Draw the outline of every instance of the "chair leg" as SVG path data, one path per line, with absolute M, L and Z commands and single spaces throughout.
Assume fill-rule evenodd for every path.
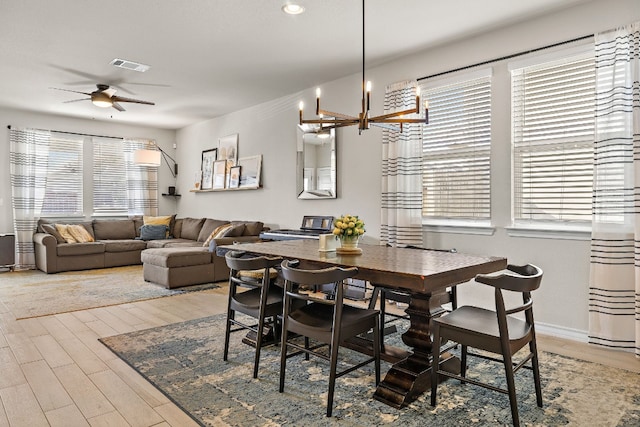
M 433 332 L 434 336 L 432 346 L 431 376 L 431 406 L 435 407 L 436 403 L 438 380 L 438 373 L 440 358 L 440 329 L 439 325 L 435 322 L 433 322 Z
M 516 391 L 515 384 L 513 368 L 512 360 L 511 355 L 508 351 L 503 351 L 504 358 L 504 365 L 507 383 L 507 387 L 509 396 L 511 410 L 513 422 L 514 427 L 519 427 L 519 416 L 518 412 Z
M 461 377 L 466 377 L 467 363 L 468 346 L 464 345 L 461 345 Z M 463 384 L 466 382 L 462 382 Z
M 532 367 L 534 379 L 536 394 L 537 406 L 542 408 L 543 404 L 541 385 L 540 376 L 538 356 L 535 334 L 529 344 L 530 351 L 533 355 L 532 360 Z
M 226 327 L 225 334 L 225 338 L 223 354 L 223 361 L 227 361 L 228 359 L 228 354 L 231 329 L 231 320 L 235 318 L 234 317 L 235 311 L 228 309 L 227 314 Z
M 383 288 L 380 292 L 380 304 L 379 313 L 380 311 L 379 320 L 379 326 L 381 333 L 380 346 L 380 350 L 384 352 L 384 333 L 385 329 L 386 309 L 386 293 Z
M 374 326 L 373 335 L 374 333 L 373 340 L 374 357 L 375 371 L 375 381 L 376 387 L 380 382 L 380 355 L 382 344 L 382 334 L 379 323 L 377 318 Z
M 306 349 L 308 350 L 310 346 L 310 342 L 308 337 L 305 336 L 304 338 L 304 342 L 305 348 Z M 308 361 L 310 360 L 310 355 L 308 351 L 306 352 L 305 353 L 305 360 Z
M 337 337 L 333 337 L 330 352 L 330 366 L 329 387 L 327 401 L 327 408 L 326 417 L 332 417 L 332 411 L 334 394 L 336 375 L 338 354 L 339 346 Z M 333 333 L 336 335 L 336 332 Z
M 256 338 L 256 349 L 255 353 L 254 362 L 253 378 L 257 378 L 258 376 L 259 363 L 263 338 L 264 320 L 262 312 L 259 317 L 258 322 Z
M 287 340 L 288 336 L 287 327 L 287 315 L 283 316 L 281 338 L 281 353 L 280 370 L 279 387 L 279 391 L 281 394 L 284 390 L 285 375 L 287 354 Z

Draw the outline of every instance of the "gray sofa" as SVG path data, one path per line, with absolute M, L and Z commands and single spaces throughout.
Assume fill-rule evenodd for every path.
M 218 245 L 231 244 L 235 242 L 250 242 L 259 241 L 259 235 L 263 228 L 263 222 L 251 221 L 230 221 L 205 218 L 172 218 L 168 238 L 153 240 L 140 240 L 140 229 L 143 224 L 143 218 L 132 217 L 127 219 L 97 220 L 75 223 L 83 226 L 95 240 L 94 242 L 78 243 L 68 243 L 56 231 L 54 220 L 40 219 L 37 231 L 33 237 L 35 249 L 36 268 L 48 273 L 141 264 L 141 253 L 148 248 L 174 248 L 191 248 L 196 251 L 207 252 L 212 264 L 206 281 L 218 281 L 228 278 L 229 271 L 223 258 L 216 256 L 214 248 Z M 218 237 L 205 246 L 205 243 L 214 230 L 225 224 L 232 224 L 223 237 Z

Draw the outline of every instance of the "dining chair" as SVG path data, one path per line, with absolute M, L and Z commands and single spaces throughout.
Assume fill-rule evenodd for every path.
M 542 397 L 531 292 L 539 288 L 543 274 L 542 269 L 530 264 L 522 266 L 507 265 L 507 273 L 496 275 L 477 275 L 474 281 L 494 287 L 495 311 L 473 306 L 462 306 L 448 314 L 433 320 L 433 356 L 431 380 L 431 405 L 436 406 L 438 375 L 455 378 L 464 383 L 470 383 L 509 395 L 513 424 L 519 427 L 519 419 L 514 374 L 528 362 L 531 361 L 536 395 L 537 406 L 542 407 Z M 503 363 L 506 375 L 507 389 L 466 377 L 468 354 Z M 439 368 L 440 339 L 449 339 L 461 344 L 461 371 L 459 376 Z M 503 291 L 522 294 L 522 304 L 507 308 L 504 300 Z M 513 356 L 528 344 L 529 353 L 518 363 L 513 363 Z M 477 354 L 468 353 L 468 347 L 483 350 L 490 353 L 501 355 L 501 358 Z M 511 316 L 524 311 L 524 318 Z
M 380 348 L 379 311 L 371 309 L 356 307 L 343 303 L 344 295 L 345 279 L 354 277 L 359 270 L 354 267 L 349 268 L 333 267 L 316 270 L 306 270 L 297 268 L 299 262 L 284 260 L 281 265 L 282 275 L 285 281 L 285 290 L 283 320 L 281 339 L 281 359 L 279 391 L 284 392 L 286 363 L 287 358 L 303 353 L 308 361 L 310 354 L 328 361 L 330 366 L 326 416 L 331 418 L 333 405 L 335 382 L 337 378 L 374 361 L 375 368 L 375 384 L 380 383 Z M 348 339 L 373 330 L 373 356 L 340 371 L 337 371 L 339 348 Z M 335 284 L 334 299 L 320 298 L 311 293 L 303 292 L 305 286 L 315 286 L 329 283 Z M 306 303 L 298 308 L 293 307 L 295 301 L 303 301 Z M 297 335 L 304 337 L 304 345 L 297 344 Z M 329 344 L 329 355 L 320 351 Z M 288 355 L 289 346 L 297 350 Z M 310 340 L 314 340 L 314 346 L 310 346 Z
M 282 288 L 275 286 L 269 286 L 278 274 L 275 268 L 282 261 L 282 257 L 269 257 L 263 256 L 251 257 L 240 251 L 230 251 L 225 254 L 226 263 L 230 270 L 229 281 L 229 289 L 223 358 L 224 362 L 228 360 L 230 333 L 245 330 L 252 331 L 256 335 L 253 378 L 257 378 L 261 348 L 263 341 L 265 328 L 271 326 L 277 342 L 279 330 L 277 316 L 282 314 L 283 300 L 283 293 Z M 257 324 L 252 324 L 236 319 L 236 311 L 257 320 Z
M 410 293 L 397 289 L 392 289 L 380 284 L 372 283 L 373 289 L 372 295 L 368 307 L 374 309 L 379 301 L 381 340 L 381 351 L 384 351 L 384 339 L 385 335 L 394 333 L 398 330 L 393 323 L 401 319 L 408 320 L 409 316 L 405 314 L 398 314 L 387 310 L 387 303 L 390 301 L 396 303 L 409 304 L 411 300 Z M 447 289 L 445 294 L 440 296 L 439 302 L 439 306 L 433 310 L 432 315 L 437 317 L 446 311 L 441 305 L 450 304 L 451 309 L 447 311 L 456 310 L 457 306 L 456 286 L 452 286 Z M 436 249 L 426 248 L 410 245 L 405 248 L 412 249 L 454 253 L 458 252 L 455 248 L 449 249 Z

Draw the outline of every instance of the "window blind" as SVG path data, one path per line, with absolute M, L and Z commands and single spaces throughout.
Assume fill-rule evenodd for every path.
M 126 215 L 128 211 L 127 184 L 127 173 L 125 153 L 125 146 L 123 140 L 115 139 L 111 139 L 93 138 L 93 215 Z
M 83 138 L 72 138 L 53 133 L 50 140 L 49 154 L 47 161 L 47 178 L 45 188 L 45 194 L 42 209 L 42 216 L 79 216 L 83 214 Z
M 593 53 L 587 53 L 563 59 L 511 70 L 512 84 L 513 201 L 514 222 L 533 222 L 537 221 L 560 222 L 586 222 L 591 220 L 593 181 L 594 104 L 595 94 L 595 66 Z
M 423 127 L 423 218 L 434 219 L 460 219 L 485 220 L 490 218 L 490 160 L 491 138 L 491 75 L 451 83 L 438 87 L 423 87 L 422 91 L 429 103 L 429 124 Z

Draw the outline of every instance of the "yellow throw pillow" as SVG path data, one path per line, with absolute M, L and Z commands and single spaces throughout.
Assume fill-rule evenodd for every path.
M 72 237 L 79 243 L 94 242 L 94 239 L 84 226 L 78 224 L 76 225 L 68 225 L 67 230 Z
M 167 228 L 166 237 L 169 237 L 171 226 L 172 216 L 143 216 L 143 225 L 166 225 Z
M 69 225 L 63 224 L 55 224 L 56 229 L 60 235 L 64 238 L 67 243 L 78 243 L 75 239 L 71 234 L 68 229 Z
M 218 238 L 223 237 L 226 232 L 230 230 L 234 226 L 231 224 L 223 224 L 212 231 L 212 232 L 203 244 L 203 247 L 208 247 L 211 241 L 212 240 Z

